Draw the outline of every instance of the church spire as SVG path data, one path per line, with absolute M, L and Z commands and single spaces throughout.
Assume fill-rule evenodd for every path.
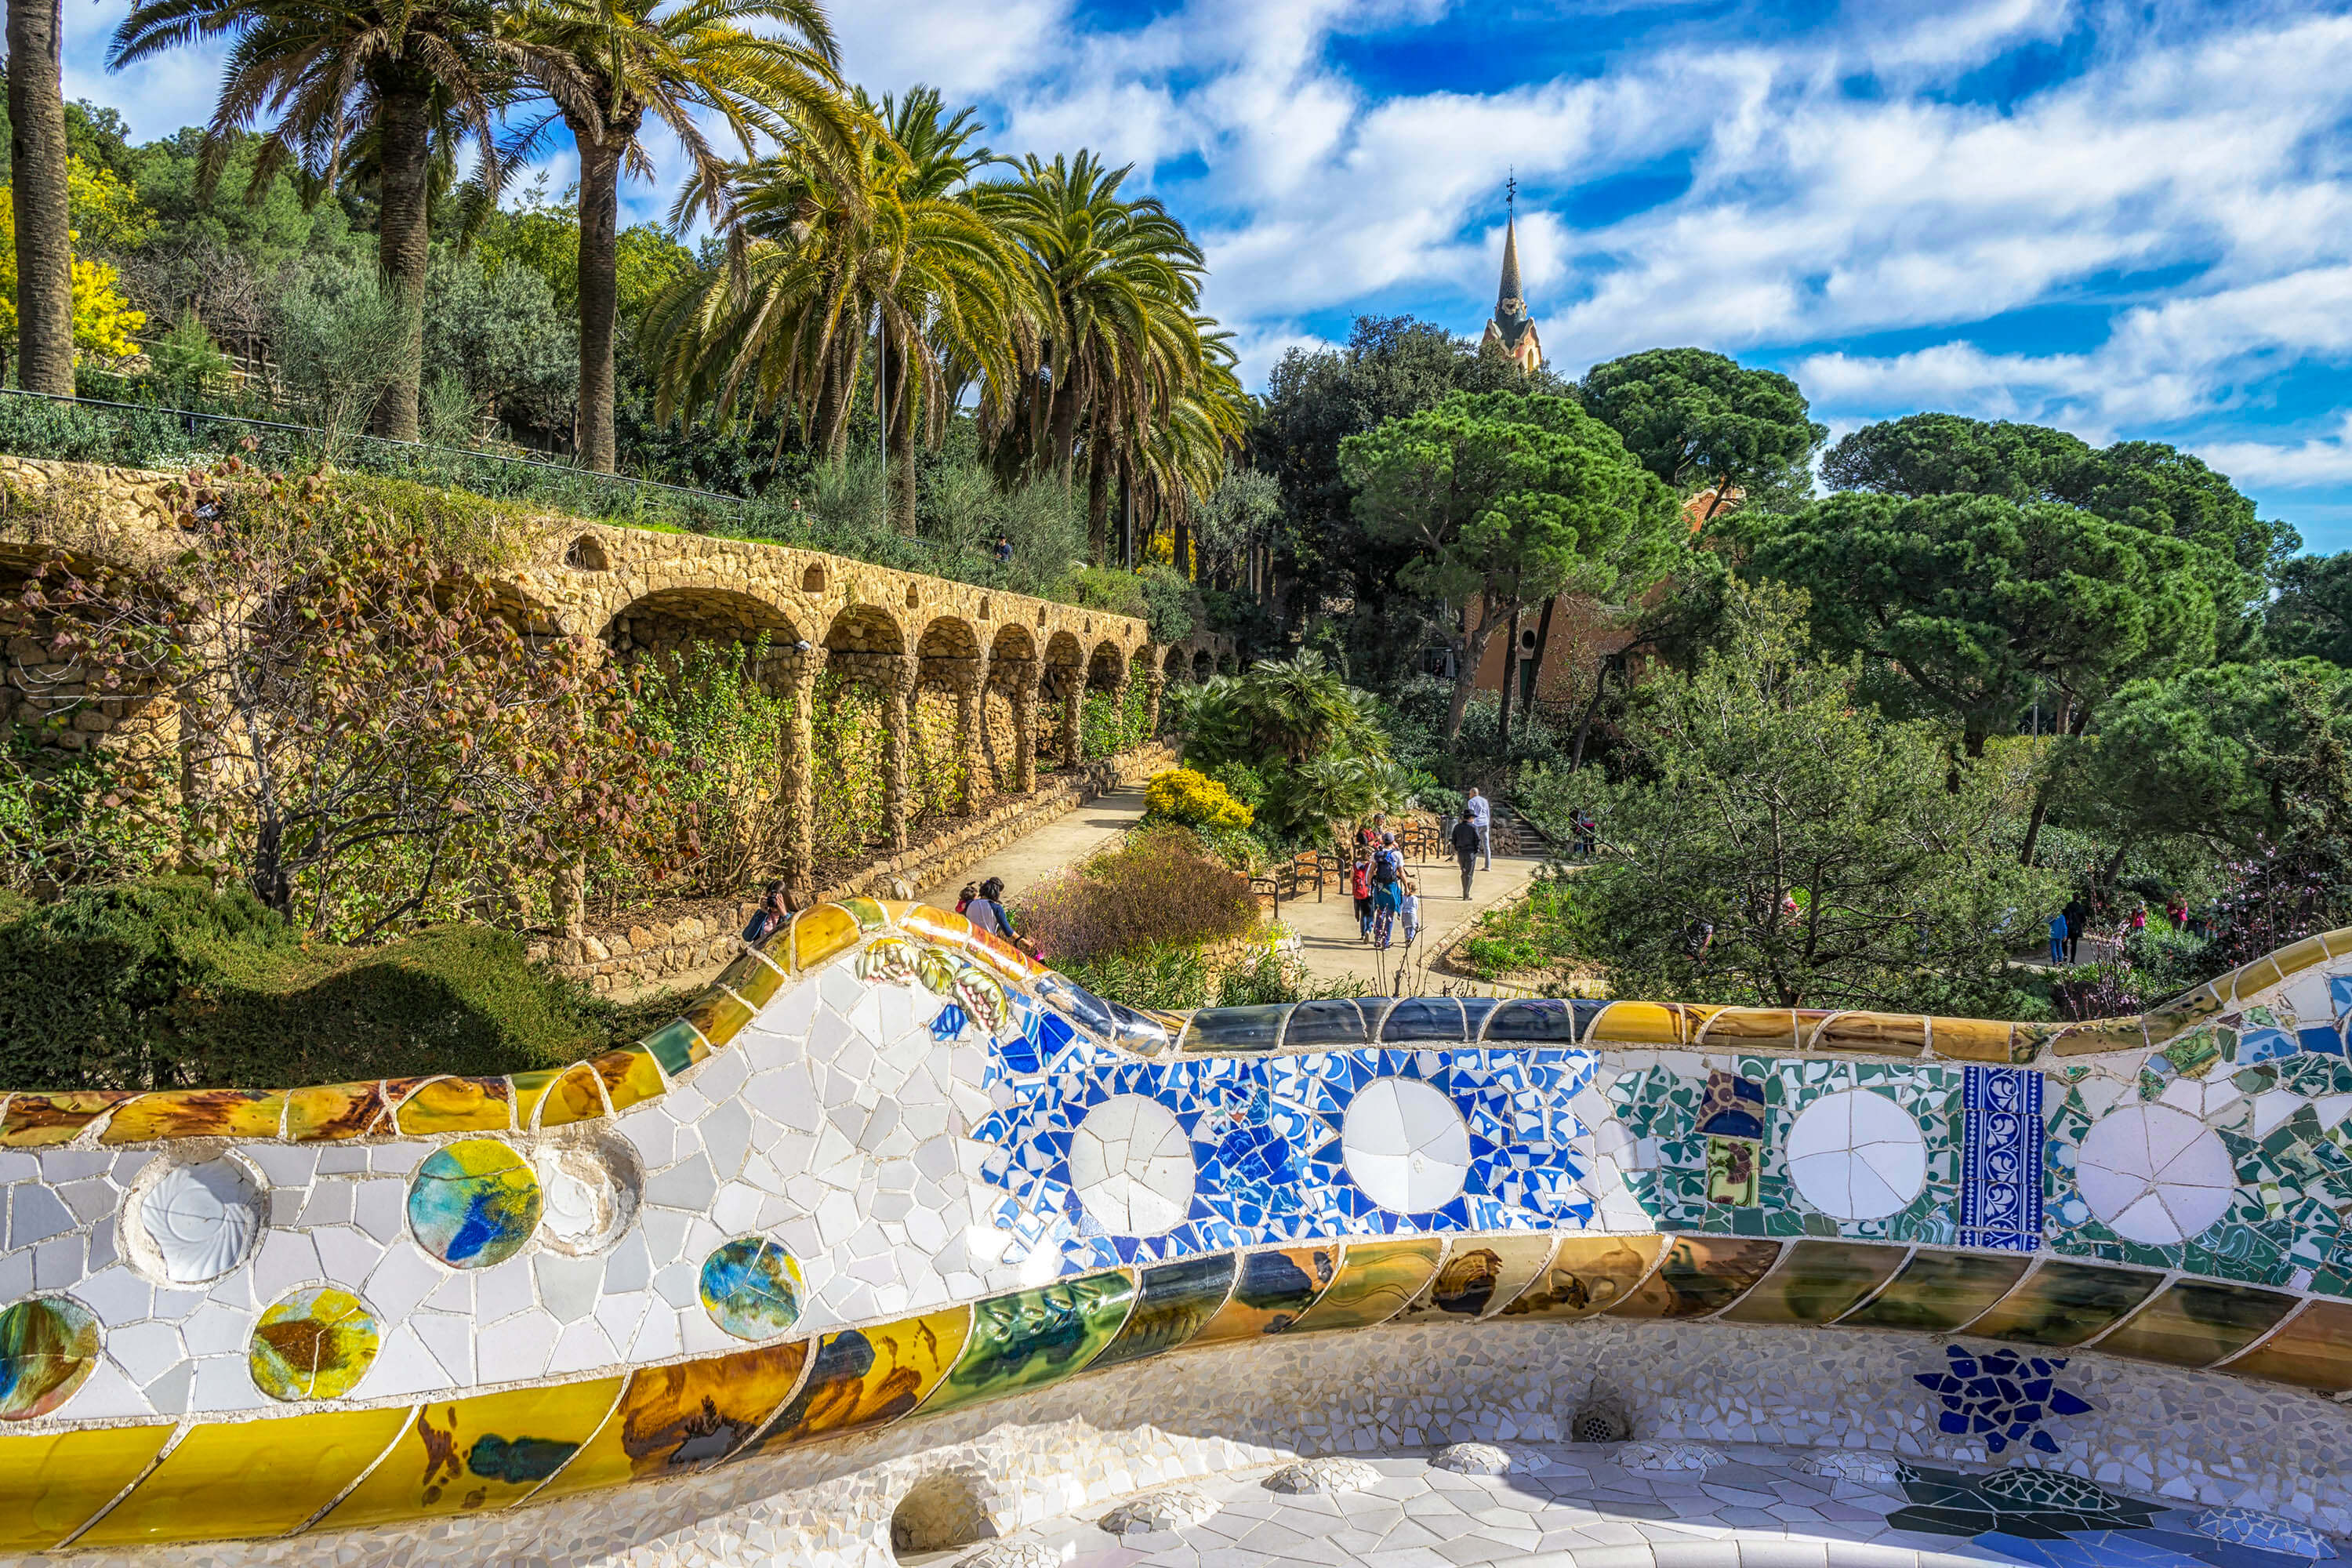
M 1543 358 L 1539 342 L 1524 298 L 1516 237 L 1516 174 L 1507 181 L 1507 223 L 1506 240 L 1495 313 L 1486 328 L 1482 343 L 1495 343 L 1529 374 L 1542 364 Z

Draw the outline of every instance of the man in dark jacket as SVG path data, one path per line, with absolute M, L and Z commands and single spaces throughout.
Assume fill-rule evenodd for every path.
M 1462 873 L 1463 898 L 1466 902 L 1471 897 L 1472 882 L 1481 845 L 1481 836 L 1469 809 L 1465 806 L 1448 839 L 1457 857 Z

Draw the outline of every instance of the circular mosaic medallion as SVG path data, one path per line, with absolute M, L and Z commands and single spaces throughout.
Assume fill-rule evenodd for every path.
M 1350 1103 L 1342 1123 L 1341 1142 L 1347 1173 L 1372 1201 L 1393 1213 L 1414 1214 L 1437 1210 L 1460 1194 L 1466 1182 L 1470 1160 L 1467 1128 L 1458 1110 L 1442 1091 L 1414 1079 L 1387 1078 L 1366 1084 Z
M 541 1184 L 528 1163 L 509 1145 L 491 1139 L 472 1139 L 438 1148 L 423 1162 L 410 1188 L 406 1209 L 411 1229 L 420 1246 L 455 1268 L 488 1268 L 514 1255 L 529 1241 L 542 1215 L 543 1198 Z
M 1891 1098 L 1870 1089 L 1853 1089 L 1825 1095 L 1808 1105 L 1794 1121 L 1785 1151 L 1790 1176 L 1804 1200 L 1832 1217 L 1851 1221 L 1874 1220 L 1895 1214 L 1913 1201 L 1924 1187 L 1927 1167 L 1926 1143 L 1916 1121 Z
M 79 1302 L 62 1296 L 19 1300 L 0 1312 L 0 1420 L 23 1420 L 44 1415 L 60 1407 L 81 1387 L 94 1369 L 100 1352 L 100 1329 L 96 1317 Z
M 790 1331 L 798 1321 L 805 1290 L 802 1269 L 791 1254 L 774 1242 L 757 1237 L 742 1237 L 725 1242 L 708 1256 L 698 1277 L 701 1300 L 713 1321 L 729 1334 L 744 1340 L 761 1341 Z
M 1086 1215 L 1111 1235 L 1154 1236 L 1164 1234 L 1185 1218 L 1195 1192 L 1195 1163 L 1191 1141 L 1173 1114 L 1154 1099 L 1137 1094 L 1114 1095 L 1090 1110 L 1072 1136 L 1068 1154 L 1070 1180 Z
M 247 1359 L 256 1386 L 275 1398 L 289 1402 L 341 1397 L 352 1391 L 370 1369 L 381 1348 L 381 1330 L 373 1314 L 359 1297 L 334 1287 L 311 1287 L 293 1292 L 268 1309 L 259 1318 L 250 1341 Z
M 258 1184 L 241 1163 L 226 1158 L 195 1163 L 165 1165 L 136 1197 L 139 1235 L 133 1238 L 133 1260 L 163 1282 L 183 1285 L 203 1284 L 230 1272 L 243 1261 L 264 1226 L 263 1205 Z
M 533 1164 L 544 1194 L 541 1231 L 546 1245 L 569 1256 L 586 1256 L 604 1251 L 618 1242 L 631 1226 L 638 1206 L 641 1178 L 633 1152 L 623 1140 L 604 1135 L 591 1142 L 542 1149 Z
M 2094 1215 L 2125 1238 L 2151 1246 L 2172 1245 L 2204 1232 L 2227 1212 L 2238 1183 L 2235 1168 L 2220 1136 L 2186 1113 L 2161 1104 L 2140 1104 L 2116 1110 L 2092 1126 L 2080 1145 L 2076 1174 L 2079 1190 Z

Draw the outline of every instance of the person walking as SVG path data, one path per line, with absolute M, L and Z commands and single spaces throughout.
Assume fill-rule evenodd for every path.
M 1400 912 L 1403 943 L 1409 950 L 1416 941 L 1420 927 L 1420 914 L 1417 884 L 1414 879 L 1408 877 L 1400 881 L 1402 899 Z
M 1402 909 L 1402 858 L 1396 849 L 1393 834 L 1385 836 L 1382 847 L 1374 852 L 1371 875 L 1373 898 L 1373 943 L 1377 949 L 1385 950 L 1391 943 L 1395 918 Z
M 2066 925 L 2064 963 L 2071 965 L 2079 963 L 2079 946 L 2090 922 L 2091 913 L 2089 907 L 2078 892 L 2065 906 L 2063 911 Z
M 2064 964 L 2069 929 L 2066 914 L 2063 910 L 2052 916 L 2049 924 L 2049 937 L 2050 963 L 2053 967 Z
M 1462 876 L 1463 900 L 1467 902 L 1471 898 L 1474 873 L 1477 868 L 1476 862 L 1485 837 L 1475 824 L 1469 805 L 1465 804 L 1459 819 L 1448 837 L 1458 859 Z
M 1469 792 L 1465 804 L 1465 813 L 1474 824 L 1478 837 L 1483 869 L 1491 870 L 1491 805 L 1475 785 Z
M 1370 856 L 1364 847 L 1359 847 L 1356 851 L 1351 878 L 1351 893 L 1360 927 L 1360 940 L 1368 942 L 1371 936 L 1373 911 Z

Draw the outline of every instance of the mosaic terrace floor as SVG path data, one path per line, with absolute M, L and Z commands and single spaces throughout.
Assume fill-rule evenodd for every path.
M 1081 1568 L 1234 1568 L 1313 1564 L 1346 1568 L 1460 1568 L 1486 1563 L 1567 1568 L 1924 1568 L 1956 1560 L 2053 1568 L 2307 1568 L 2342 1557 L 2340 1542 L 2239 1510 L 2185 1507 L 2134 1498 L 2065 1475 L 2026 1468 L 1973 1472 L 1854 1452 L 1732 1444 L 1509 1445 L 1510 1474 L 1466 1474 L 1438 1467 L 1428 1451 L 1325 1462 L 1368 1482 L 1357 1490 L 1286 1494 L 1268 1488 L 1283 1466 L 1209 1477 L 1184 1488 L 1217 1508 L 1199 1522 L 1114 1534 L 1108 1527 L 1166 1491 L 1020 1531 L 986 1547 L 908 1554 L 904 1562 L 1009 1565 L 1057 1561 Z M 1620 1456 L 1635 1463 L 1706 1464 L 1705 1469 L 1628 1469 Z

